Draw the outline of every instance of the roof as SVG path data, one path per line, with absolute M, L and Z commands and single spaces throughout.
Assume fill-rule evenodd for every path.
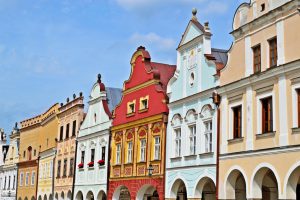
M 163 90 L 166 90 L 168 82 L 172 76 L 173 76 L 176 69 L 176 65 L 162 64 L 164 63 L 151 62 L 151 65 L 153 69 L 157 69 L 159 71 L 160 75 L 160 81 L 162 85 Z
M 108 106 L 111 113 L 119 103 L 122 97 L 122 89 L 118 88 L 106 87 L 107 96 L 108 102 Z
M 215 62 L 216 66 L 217 75 L 220 75 L 220 70 L 222 70 L 225 66 L 227 63 L 228 57 L 227 50 L 220 49 L 214 48 L 211 49 L 211 54 L 205 54 L 205 56 L 207 59 Z

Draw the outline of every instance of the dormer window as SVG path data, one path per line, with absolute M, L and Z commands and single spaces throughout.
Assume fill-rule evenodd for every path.
M 133 103 L 129 105 L 129 113 L 133 113 L 135 109 L 135 104 Z
M 148 109 L 149 103 L 149 96 L 144 97 L 140 98 L 140 101 L 139 110 L 143 111 L 144 110 Z
M 127 115 L 130 115 L 134 113 L 135 111 L 135 105 L 136 101 L 135 100 L 131 102 L 128 102 L 127 105 Z

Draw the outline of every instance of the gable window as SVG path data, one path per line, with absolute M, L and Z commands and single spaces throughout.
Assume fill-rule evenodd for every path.
M 211 152 L 212 152 L 212 121 L 210 120 L 205 122 L 204 121 L 205 131 L 205 151 L 206 153 Z
M 95 154 L 95 149 L 91 149 L 91 160 L 89 161 L 94 162 Z
M 127 155 L 127 163 L 132 163 L 132 156 L 133 148 L 132 141 L 129 141 L 128 143 L 128 147 L 127 152 L 128 150 Z
M 272 101 L 272 97 L 266 97 L 268 98 L 261 99 L 262 111 L 262 133 L 266 133 L 274 131 L 273 130 L 273 114 Z
M 72 176 L 73 175 L 74 167 L 74 158 L 71 158 L 70 161 L 69 176 Z
M 232 108 L 233 112 L 233 137 L 234 139 L 241 138 L 242 136 L 242 106 L 237 106 Z
M 76 134 L 76 120 L 73 121 L 72 130 L 72 136 L 75 136 Z
M 63 170 L 63 177 L 66 177 L 67 171 L 67 159 L 64 159 Z
M 140 100 L 139 110 L 143 110 L 148 109 L 149 104 L 148 106 L 149 100 L 149 96 L 145 96 L 147 97 L 141 97 Z
M 142 162 L 146 160 L 146 139 L 141 139 L 140 142 L 140 161 Z
M 191 155 L 195 155 L 196 153 L 196 125 L 191 125 L 190 127 L 189 125 L 190 139 L 190 153 Z
M 121 144 L 117 144 L 116 153 L 116 164 L 120 164 L 121 160 Z
M 174 130 L 175 134 L 175 155 L 176 157 L 180 157 L 181 155 L 181 130 L 182 129 L 178 128 Z
M 85 152 L 86 151 L 81 151 L 81 163 L 84 164 Z
M 277 57 L 278 59 L 277 52 L 277 39 L 276 37 L 270 40 L 269 41 L 269 49 L 270 63 L 270 67 L 274 67 L 277 66 Z
M 135 111 L 135 106 L 136 100 L 134 100 L 132 101 L 127 103 L 127 114 L 129 115 L 134 113 Z
M 61 160 L 58 161 L 57 170 L 57 177 L 59 178 L 60 177 L 61 169 Z
M 66 139 L 69 138 L 69 132 L 70 124 L 68 122 L 66 129 Z
M 254 63 L 253 69 L 254 73 L 257 73 L 261 71 L 261 47 L 262 46 L 258 45 L 252 48 L 253 52 L 253 65 Z
M 25 186 L 28 186 L 29 184 L 29 172 L 26 172 L 25 182 Z
M 61 126 L 60 129 L 60 141 L 64 140 L 63 139 L 63 126 Z
M 135 110 L 135 105 L 136 104 L 132 103 L 130 104 L 129 105 L 129 113 L 133 113 Z
M 35 183 L 35 171 L 32 172 L 31 181 L 31 185 L 34 185 Z
M 106 149 L 104 145 L 102 148 L 101 155 L 101 159 L 105 161 L 105 157 Z
M 22 171 L 20 174 L 20 186 L 23 186 L 24 177 L 24 173 Z
M 145 99 L 141 101 L 142 103 L 143 110 L 144 109 L 148 108 L 148 101 L 149 100 Z
M 154 146 L 155 144 L 154 149 L 154 160 L 159 160 L 160 158 L 160 138 L 161 137 L 158 136 L 154 137 L 154 141 L 155 143 Z

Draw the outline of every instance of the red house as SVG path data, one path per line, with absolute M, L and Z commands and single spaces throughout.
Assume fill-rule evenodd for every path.
M 123 199 L 142 199 L 146 198 L 159 199 L 164 199 L 164 183 L 165 161 L 166 126 L 168 114 L 168 97 L 166 94 L 166 90 L 168 82 L 175 72 L 176 66 L 152 62 L 149 52 L 143 47 L 139 47 L 132 57 L 131 62 L 131 73 L 129 79 L 124 82 L 123 95 L 121 102 L 116 108 L 113 117 L 113 122 L 111 144 L 111 150 L 110 173 L 108 193 L 108 199 L 112 199 L 116 200 Z

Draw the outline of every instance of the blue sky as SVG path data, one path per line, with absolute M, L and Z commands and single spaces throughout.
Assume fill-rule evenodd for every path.
M 176 48 L 191 16 L 192 7 L 196 7 L 198 11 L 197 17 L 202 24 L 208 20 L 213 34 L 212 41 L 212 47 L 229 49 L 233 39 L 229 33 L 232 28 L 232 19 L 236 9 L 243 0 L 37 0 L 0 0 L 0 22 L 1 26 L 0 33 L 0 127 L 4 128 L 6 133 L 10 133 L 14 123 L 44 112 L 53 104 L 63 102 L 74 93 L 83 92 L 86 100 L 98 73 L 102 73 L 102 78 L 106 86 L 117 87 L 122 87 L 123 81 L 128 78 L 130 71 L 130 57 L 139 45 L 145 46 L 150 53 L 153 61 L 176 64 Z

